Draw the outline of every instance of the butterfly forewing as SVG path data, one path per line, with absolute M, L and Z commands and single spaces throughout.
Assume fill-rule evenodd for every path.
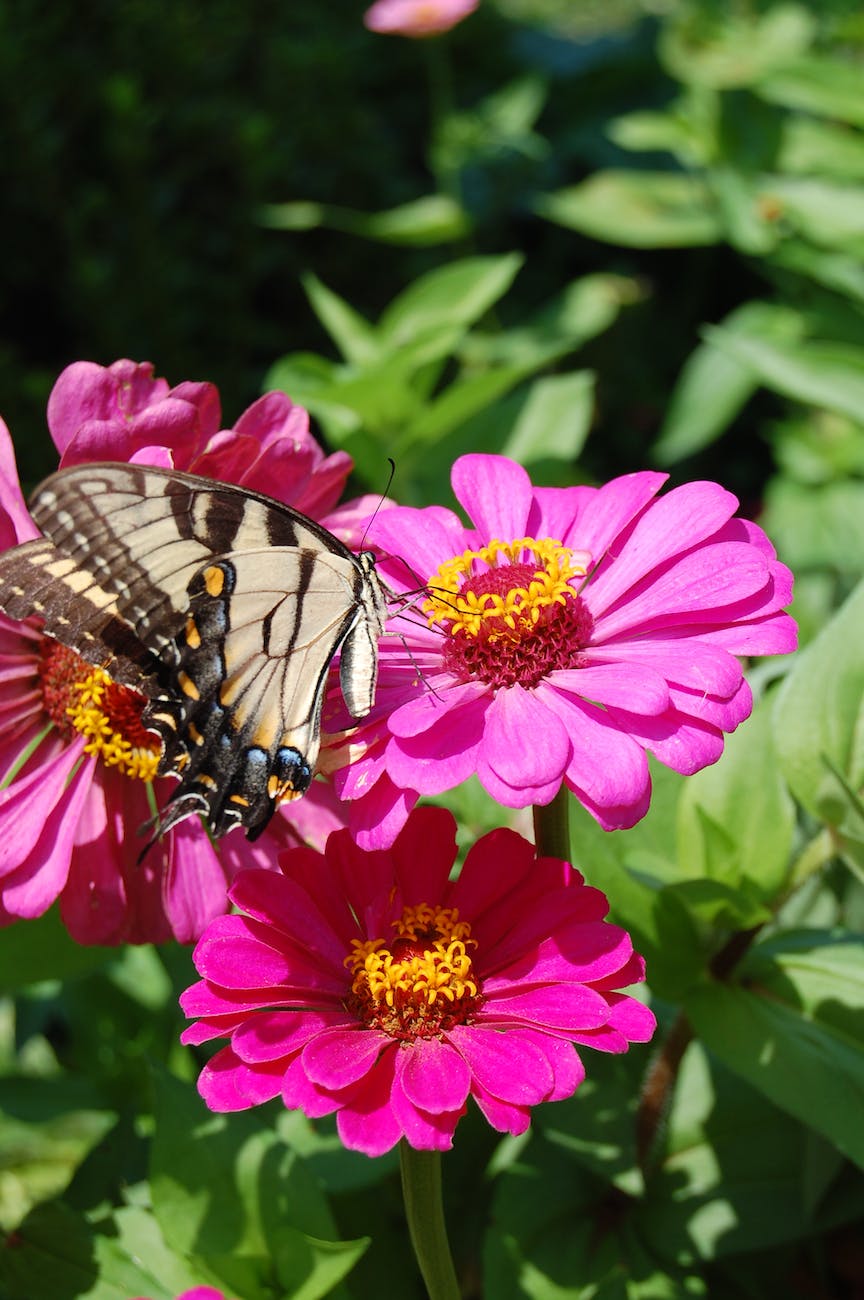
M 30 508 L 45 537 L 0 555 L 0 606 L 15 619 L 39 613 L 48 633 L 150 697 L 143 722 L 163 737 L 162 771 L 181 778 L 158 829 L 162 832 L 192 812 L 202 812 L 216 835 L 241 824 L 252 837 L 262 831 L 278 802 L 300 796 L 310 784 L 319 747 L 320 713 L 329 663 L 342 646 L 341 684 L 348 709 L 357 718 L 368 712 L 374 696 L 378 641 L 386 616 L 386 596 L 370 555 L 356 556 L 319 524 L 263 495 L 180 472 L 133 465 L 106 463 L 79 466 L 53 474 L 37 491 Z

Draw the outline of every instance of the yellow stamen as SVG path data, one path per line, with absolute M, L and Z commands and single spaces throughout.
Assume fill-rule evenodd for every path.
M 443 564 L 429 582 L 430 596 L 423 605 L 431 624 L 444 623 L 452 634 L 461 631 L 476 638 L 484 624 L 493 637 L 515 633 L 527 623 L 536 624 L 544 607 L 554 604 L 563 605 L 576 594 L 570 584 L 571 579 L 584 577 L 591 559 L 589 552 L 572 551 L 553 539 L 522 538 L 507 542 L 496 539 L 476 551 L 468 550 Z M 533 567 L 533 574 L 527 582 L 516 579 L 512 587 L 507 587 L 507 569 L 518 565 L 521 572 L 517 577 L 524 578 Z M 500 578 L 497 583 L 490 581 L 490 574 Z M 478 562 L 486 568 L 475 569 Z
M 73 727 L 88 739 L 84 752 L 100 757 L 106 765 L 117 767 L 124 774 L 150 783 L 156 775 L 160 757 L 160 746 L 154 736 L 151 744 L 133 744 L 112 721 L 110 701 L 112 693 L 123 691 L 100 668 L 94 668 L 83 681 L 72 683 L 72 690 L 79 698 L 65 710 Z

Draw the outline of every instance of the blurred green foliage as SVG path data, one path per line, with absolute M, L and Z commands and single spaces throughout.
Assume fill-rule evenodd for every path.
M 508 451 L 544 483 L 589 480 L 652 464 L 680 479 L 711 475 L 738 492 L 797 573 L 796 608 L 807 647 L 792 663 L 752 669 L 758 707 L 716 766 L 687 779 L 657 767 L 651 813 L 632 831 L 607 835 L 575 808 L 572 854 L 644 951 L 662 1030 L 657 1044 L 679 1076 L 644 1150 L 646 1052 L 589 1061 L 589 1078 L 573 1101 L 541 1109 L 530 1134 L 502 1142 L 471 1114 L 445 1171 L 449 1217 L 468 1297 L 588 1300 L 852 1298 L 864 1284 L 859 1235 L 864 1217 L 864 976 L 859 938 L 864 922 L 864 671 L 864 19 L 851 0 L 819 4 L 489 0 L 442 44 L 373 37 L 360 26 L 361 6 L 99 2 L 82 11 L 19 0 L 0 9 L 0 403 L 31 481 L 52 464 L 43 406 L 56 372 L 71 359 L 149 358 L 168 379 L 213 378 L 230 423 L 266 382 L 307 405 L 329 444 L 350 450 L 367 485 L 383 485 L 387 455 L 397 459 L 397 498 L 446 501 L 445 468 L 460 450 Z M 0 1260 L 0 1300 L 170 1300 L 187 1285 L 210 1282 L 243 1299 L 369 1295 L 382 1283 L 408 1297 L 420 1294 L 402 1225 L 395 1164 L 346 1154 L 330 1128 L 272 1108 L 227 1120 L 205 1113 L 192 1086 L 200 1054 L 178 1046 L 176 996 L 193 978 L 188 952 L 77 950 L 51 916 L 0 935 L 0 984 L 10 996 L 0 1018 L 0 1222 L 19 1231 Z M 495 824 L 502 814 L 472 784 L 448 796 L 466 838 Z

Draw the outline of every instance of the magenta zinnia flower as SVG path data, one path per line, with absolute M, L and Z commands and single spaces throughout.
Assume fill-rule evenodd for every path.
M 144 842 L 136 832 L 153 814 L 149 793 L 163 806 L 175 785 L 171 779 L 154 779 L 160 742 L 140 725 L 143 696 L 114 684 L 71 650 L 42 635 L 37 619 L 17 624 L 0 614 L 0 924 L 41 915 L 59 896 L 64 921 L 75 939 L 86 944 L 197 939 L 206 922 L 227 908 L 227 882 L 241 866 L 266 865 L 281 847 L 308 839 L 320 845 L 342 820 L 331 788 L 319 782 L 288 812 L 277 814 L 264 837 L 251 846 L 242 835 L 229 836 L 215 849 L 198 819 L 186 820 L 153 846 L 141 864 L 136 861 Z M 211 384 L 184 384 L 170 390 L 164 380 L 153 379 L 151 366 L 121 361 L 106 369 L 83 361 L 67 368 L 57 381 L 49 402 L 49 424 L 64 465 L 95 459 L 129 460 L 187 469 L 255 487 L 310 512 L 350 541 L 359 520 L 369 514 L 368 503 L 333 509 L 351 463 L 343 453 L 326 459 L 309 432 L 307 414 L 281 394 L 267 394 L 243 415 L 233 430 L 221 431 L 218 394 Z M 21 495 L 9 433 L 0 420 L 0 547 L 7 547 L 38 535 Z
M 738 500 L 714 482 L 695 482 L 655 497 L 667 476 L 649 471 L 627 475 L 598 488 L 536 489 L 522 467 L 502 457 L 475 455 L 459 458 L 452 471 L 453 489 L 472 524 L 443 508 L 394 508 L 377 517 L 369 535 L 389 557 L 378 568 L 397 592 L 424 582 L 430 595 L 413 617 L 390 621 L 391 636 L 382 641 L 377 706 L 344 747 L 330 750 L 329 765 L 351 762 L 335 775 L 341 797 L 358 800 L 355 829 L 366 847 L 389 842 L 416 794 L 437 795 L 476 773 L 487 791 L 505 807 L 548 804 L 564 783 L 606 830 L 631 826 L 647 812 L 651 792 L 646 750 L 680 773 L 692 773 L 720 758 L 725 736 L 750 714 L 752 697 L 737 656 L 790 652 L 796 644 L 795 623 L 781 610 L 791 598 L 791 576 L 758 526 L 734 516 Z M 327 719 L 331 732 L 348 722 L 335 713 Z
M 216 918 L 198 943 L 193 958 L 203 978 L 180 999 L 187 1015 L 202 1018 L 182 1035 L 185 1043 L 231 1038 L 202 1071 L 198 1089 L 212 1110 L 245 1109 L 275 1097 L 313 1117 L 334 1113 L 344 1145 L 378 1156 L 403 1138 L 418 1149 L 447 1149 L 470 1094 L 495 1129 L 518 1134 L 529 1125 L 531 1106 L 571 1096 L 585 1075 L 574 1043 L 616 1053 L 651 1037 L 655 1020 L 645 1005 L 617 991 L 642 979 L 645 972 L 626 932 L 604 921 L 608 901 L 564 861 L 536 857 L 533 846 L 511 830 L 496 830 L 473 845 L 455 884 L 448 879 L 456 854 L 454 818 L 445 810 L 427 807 L 414 811 L 390 851 L 363 852 L 344 830 L 330 835 L 324 855 L 303 848 L 283 854 L 281 877 L 255 870 L 240 873 L 231 890 L 232 901 L 246 914 Z
M 447 32 L 478 8 L 479 0 L 377 0 L 364 14 L 364 24 L 372 31 L 384 34 L 396 34 L 412 38 L 425 37 Z

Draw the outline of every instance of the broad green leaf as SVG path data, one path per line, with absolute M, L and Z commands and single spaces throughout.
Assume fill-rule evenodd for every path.
M 849 250 L 851 244 L 858 253 L 864 252 L 864 193 L 859 185 L 841 183 L 814 177 L 794 177 L 775 176 L 762 178 L 759 183 L 760 205 L 770 205 L 777 213 L 777 218 L 817 246 L 837 247 L 840 251 Z
M 722 222 L 707 184 L 703 179 L 674 172 L 637 172 L 609 170 L 597 173 L 578 185 L 543 196 L 536 201 L 536 210 L 547 219 L 605 242 L 639 248 L 700 246 L 716 243 L 722 238 Z
M 458 350 L 459 358 L 469 367 L 517 364 L 537 368 L 559 359 L 608 329 L 618 317 L 622 308 L 638 301 L 643 294 L 636 281 L 627 277 L 597 273 L 572 282 L 554 299 L 522 324 L 509 329 L 486 333 L 474 330 L 464 338 Z
M 824 1135 L 854 1162 L 864 1166 L 864 1129 L 859 1122 L 864 1104 L 864 1055 L 859 1039 L 836 1027 L 837 1012 L 826 1015 L 820 1005 L 809 1015 L 801 993 L 809 981 L 805 971 L 794 983 L 775 962 L 775 974 L 768 978 L 764 961 L 757 958 L 755 968 L 768 983 L 764 994 L 759 980 L 751 987 L 734 987 L 714 982 L 689 991 L 684 1006 L 700 1038 L 723 1062 L 780 1107 Z M 843 1014 L 849 1014 L 846 995 L 841 988 Z M 747 979 L 749 962 L 741 968 L 742 978 Z
M 864 303 L 864 266 L 860 257 L 841 251 L 820 249 L 804 241 L 789 238 L 778 244 L 772 251 L 768 260 L 770 265 L 807 277 L 831 290 L 845 295 L 858 303 Z
M 7 1077 L 0 1080 L 0 1229 L 7 1231 L 15 1227 L 35 1204 L 63 1191 L 76 1169 L 114 1124 L 114 1115 L 108 1111 L 96 1085 L 67 1075 L 52 1079 Z
M 795 807 L 778 766 L 770 703 L 763 700 L 748 720 L 726 742 L 725 751 L 719 762 L 689 777 L 679 802 L 679 860 L 692 868 L 694 875 L 710 877 L 734 887 L 747 883 L 760 899 L 772 900 L 785 883 L 795 827 Z M 727 842 L 720 847 L 707 831 L 710 823 L 722 828 Z
M 349 304 L 331 290 L 312 273 L 302 277 L 303 286 L 315 312 L 348 363 L 362 365 L 377 360 L 380 352 L 373 327 Z
M 805 570 L 832 570 L 855 579 L 864 569 L 864 483 L 851 478 L 823 484 L 793 482 L 789 479 L 777 478 L 767 487 L 764 513 L 760 521 L 777 546 L 780 554 L 798 576 Z
M 861 70 L 856 61 L 814 55 L 785 62 L 762 77 L 754 88 L 757 94 L 772 102 L 857 126 L 864 126 L 864 98 L 861 93 Z
M 708 445 L 723 433 L 758 387 L 758 380 L 750 367 L 737 357 L 709 342 L 699 345 L 687 360 L 672 395 L 667 415 L 659 438 L 652 449 L 652 457 L 658 465 L 670 465 Z M 784 306 L 755 301 L 737 308 L 724 319 L 723 329 L 739 338 L 797 340 L 804 332 L 804 323 L 800 314 Z
M 579 371 L 536 380 L 530 389 L 527 401 L 502 448 L 502 453 L 528 466 L 546 458 L 576 461 L 589 432 L 594 407 L 594 374 L 588 371 Z
M 769 195 L 767 200 L 758 186 L 740 165 L 731 164 L 712 171 L 710 175 L 711 190 L 723 223 L 724 236 L 735 250 L 750 256 L 765 256 L 777 245 L 780 235 L 774 216 L 774 206 L 778 200 Z
M 14 992 L 29 984 L 50 979 L 66 979 L 95 970 L 116 958 L 117 949 L 75 944 L 59 917 L 59 910 L 56 906 L 38 919 L 16 922 L 3 930 L 0 946 L 0 991 Z
M 679 21 L 666 24 L 661 33 L 659 49 L 661 59 L 671 74 L 684 82 L 721 89 L 749 86 L 763 78 L 779 65 L 784 66 L 807 50 L 813 38 L 815 27 L 815 18 L 804 5 L 780 2 L 761 14 L 745 9 L 737 12 L 724 10 L 718 22 L 708 7 L 684 9 Z
M 122 1246 L 107 1236 L 97 1235 L 87 1223 L 58 1202 L 48 1202 L 33 1211 L 0 1253 L 0 1294 L 7 1300 L 59 1300 L 74 1296 L 76 1300 L 128 1300 L 132 1297 L 147 1296 L 149 1300 L 175 1300 L 176 1293 L 164 1289 L 151 1274 L 145 1262 L 132 1259 Z
M 273 1248 L 273 1259 L 279 1282 L 291 1300 L 314 1300 L 332 1294 L 333 1290 L 352 1269 L 368 1248 L 370 1238 L 364 1238 L 352 1241 L 336 1241 L 318 1240 L 287 1227 Z
M 272 1293 L 266 1282 L 272 1267 L 265 1258 L 252 1259 L 235 1257 L 218 1261 L 218 1267 L 212 1267 L 210 1263 L 177 1255 L 167 1245 L 151 1210 L 142 1206 L 126 1205 L 115 1212 L 112 1222 L 117 1242 L 131 1259 L 143 1262 L 153 1281 L 145 1292 L 148 1297 L 154 1294 L 154 1283 L 172 1299 L 196 1285 L 207 1285 L 224 1291 L 227 1296 L 242 1296 L 244 1300 L 270 1300 Z
M 304 201 L 265 205 L 260 209 L 259 218 L 262 225 L 275 229 L 302 230 L 326 227 L 391 245 L 423 247 L 458 241 L 470 233 L 471 223 L 469 216 L 455 200 L 446 195 L 429 195 L 391 209 L 377 213 L 366 213 L 349 208 Z
M 834 342 L 779 343 L 757 338 L 740 338 L 724 327 L 707 327 L 705 337 L 728 354 L 750 368 L 753 375 L 765 385 L 792 399 L 829 409 L 859 419 L 864 408 L 864 348 Z
M 640 1231 L 671 1261 L 690 1257 L 694 1251 L 701 1259 L 712 1259 L 797 1241 L 814 1228 L 814 1221 L 831 1224 L 855 1217 L 858 1205 L 849 1205 L 846 1215 L 827 1205 L 818 1215 L 806 1207 L 802 1191 L 803 1166 L 813 1146 L 810 1131 L 710 1057 L 700 1042 L 691 1043 L 681 1064 L 666 1124 L 665 1153 L 653 1176 L 639 1212 Z
M 525 377 L 525 369 L 519 366 L 497 368 L 457 379 L 438 397 L 428 405 L 402 437 L 397 450 L 439 440 L 509 391 Z
M 156 1126 L 151 1158 L 154 1211 L 167 1243 L 180 1252 L 208 1257 L 231 1253 L 238 1255 L 265 1255 L 275 1248 L 287 1228 L 321 1239 L 337 1236 L 324 1197 L 301 1159 L 271 1131 L 256 1111 L 216 1116 L 207 1111 L 194 1088 L 159 1072 L 154 1076 L 156 1099 Z
M 693 165 L 706 162 L 707 143 L 695 115 L 689 115 L 679 109 L 669 112 L 639 110 L 615 118 L 606 129 L 607 136 L 621 148 L 636 152 L 667 152 Z
M 392 301 L 379 320 L 379 333 L 382 346 L 392 350 L 411 341 L 418 332 L 441 326 L 458 326 L 465 329 L 481 318 L 509 289 L 523 262 L 520 254 L 469 258 L 447 264 L 417 279 Z
M 827 176 L 839 180 L 864 181 L 864 136 L 839 123 L 822 121 L 805 115 L 794 114 L 784 120 L 783 135 L 777 162 L 780 172 L 810 176 Z
M 864 657 L 860 652 L 864 631 L 864 582 L 860 584 L 816 639 L 796 656 L 794 667 L 778 691 L 775 702 L 775 736 L 781 767 L 793 793 L 816 817 L 820 817 L 820 792 L 824 795 L 830 774 L 825 759 L 837 766 L 853 789 L 860 789 L 864 778 L 864 731 L 862 705 L 864 698 Z

